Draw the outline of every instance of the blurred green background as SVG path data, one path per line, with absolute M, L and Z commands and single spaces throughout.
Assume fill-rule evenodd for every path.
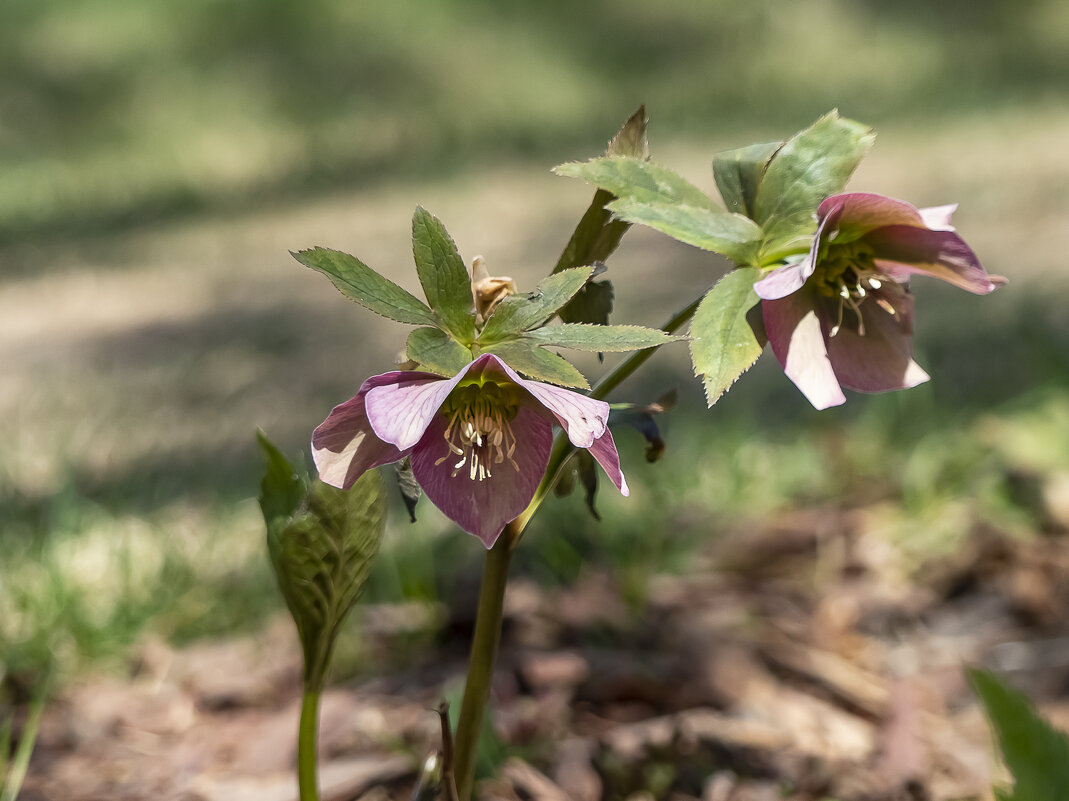
M 960 201 L 956 224 L 992 272 L 1010 276 L 1010 286 L 985 299 L 917 281 L 917 353 L 934 381 L 907 394 L 851 398 L 845 408 L 817 414 L 784 378 L 769 355 L 711 411 L 706 411 L 683 348 L 657 355 L 644 380 L 627 383 L 618 397 L 646 401 L 678 385 L 681 405 L 665 422 L 670 449 L 660 464 L 646 466 L 637 437 L 621 436 L 633 498 L 600 497 L 603 524 L 591 522 L 577 496 L 554 503 L 534 526 L 516 570 L 567 582 L 587 563 L 612 571 L 639 602 L 649 574 L 674 567 L 720 529 L 800 506 L 877 509 L 880 529 L 917 562 L 953 547 L 979 521 L 1028 537 L 1051 525 L 1052 502 L 1069 480 L 1069 275 L 1069 7 L 1057 0 L 920 2 L 628 0 L 508 4 L 477 0 L 400 0 L 390 3 L 265 0 L 8 0 L 0 6 L 0 571 L 0 675 L 18 678 L 51 663 L 67 673 L 114 658 L 148 632 L 175 640 L 255 628 L 282 609 L 267 568 L 255 495 L 260 468 L 252 431 L 260 426 L 294 455 L 333 405 L 349 397 L 367 374 L 389 369 L 405 330 L 360 311 L 286 253 L 319 244 L 347 250 L 412 290 L 408 216 L 418 202 L 444 219 L 466 259 L 482 252 L 492 269 L 529 288 L 553 265 L 592 190 L 547 172 L 555 163 L 594 156 L 639 103 L 647 104 L 653 156 L 712 192 L 709 161 L 717 150 L 785 138 L 832 107 L 878 128 L 878 143 L 851 185 L 929 205 Z M 617 287 L 617 320 L 656 325 L 722 273 L 723 262 L 648 231 L 634 230 L 610 265 Z M 418 525 L 395 516 L 368 600 L 438 599 L 457 576 L 475 575 L 481 550 L 423 502 Z

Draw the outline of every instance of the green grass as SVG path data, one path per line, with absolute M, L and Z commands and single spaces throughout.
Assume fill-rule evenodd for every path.
M 824 0 L 796 3 L 672 0 L 654 5 L 636 0 L 507 4 L 478 0 L 353 3 L 342 0 L 190 0 L 178 4 L 152 0 L 15 0 L 6 4 L 0 34 L 0 241 L 48 240 L 63 234 L 91 235 L 177 214 L 237 208 L 329 187 L 459 172 L 474 163 L 535 157 L 538 163 L 565 160 L 578 147 L 603 138 L 640 102 L 648 103 L 655 119 L 654 135 L 722 136 L 797 129 L 831 106 L 874 124 L 908 120 L 925 126 L 961 115 L 1064 105 L 1069 79 L 1066 5 L 1054 0 L 1011 5 L 997 2 L 911 4 L 910 13 L 888 12 L 884 3 Z

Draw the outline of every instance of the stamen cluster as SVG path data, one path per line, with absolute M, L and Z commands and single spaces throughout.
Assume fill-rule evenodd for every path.
M 865 328 L 860 306 L 871 295 L 877 304 L 890 315 L 895 316 L 895 308 L 887 298 L 874 295 L 890 279 L 875 268 L 872 250 L 864 245 L 838 248 L 834 257 L 822 264 L 817 287 L 823 295 L 838 299 L 837 321 L 830 331 L 830 336 L 834 337 L 842 327 L 844 308 L 848 307 L 855 313 L 858 335 L 865 336 Z
M 519 473 L 519 467 L 514 458 L 518 442 L 510 424 L 519 410 L 515 386 L 489 382 L 457 387 L 440 410 L 450 419 L 443 436 L 451 453 L 436 460 L 436 466 L 456 456 L 461 458 L 453 465 L 451 476 L 455 478 L 466 466 L 469 480 L 480 482 L 492 476 L 492 469 L 506 461 Z

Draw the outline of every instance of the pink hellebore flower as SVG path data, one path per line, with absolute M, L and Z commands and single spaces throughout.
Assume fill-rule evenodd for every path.
M 762 303 L 763 318 L 771 346 L 786 374 L 818 410 L 846 402 L 841 387 L 863 392 L 879 392 L 916 386 L 930 378 L 912 359 L 912 297 L 907 283 L 911 274 L 932 275 L 976 294 L 988 294 L 1006 281 L 1002 277 L 988 275 L 975 255 L 949 223 L 956 205 L 919 210 L 910 204 L 876 194 L 852 193 L 830 196 L 819 206 L 817 231 L 809 253 L 801 261 L 778 268 L 753 286 Z
M 506 524 L 525 511 L 545 472 L 551 452 L 553 423 L 560 423 L 574 446 L 588 449 L 623 495 L 629 495 L 616 448 L 606 424 L 610 407 L 604 402 L 560 387 L 524 379 L 494 354 L 483 354 L 450 379 L 418 371 L 389 372 L 366 379 L 355 397 L 336 407 L 312 435 L 313 457 L 322 481 L 347 490 L 366 470 L 411 456 L 413 474 L 431 501 L 448 517 L 491 548 Z

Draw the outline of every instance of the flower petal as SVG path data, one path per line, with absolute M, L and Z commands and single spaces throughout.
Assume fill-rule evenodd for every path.
M 960 236 L 950 231 L 937 231 L 902 225 L 890 225 L 870 232 L 865 239 L 875 252 L 876 266 L 899 279 L 905 274 L 925 274 L 941 279 L 975 294 L 987 294 L 998 288 L 1006 280 L 988 274 L 981 265 L 976 255 Z
M 414 475 L 429 499 L 448 517 L 463 529 L 479 538 L 487 548 L 491 547 L 507 523 L 519 516 L 528 505 L 546 470 L 552 446 L 552 417 L 534 405 L 520 407 L 511 424 L 518 443 L 513 456 L 519 469 L 507 462 L 491 465 L 492 475 L 481 481 L 470 479 L 467 464 L 460 468 L 453 467 L 459 458 L 449 450 L 444 435 L 448 421 L 444 415 L 433 415 L 424 436 L 412 451 L 412 466 Z
M 845 399 L 831 365 L 824 341 L 823 327 L 817 313 L 814 293 L 810 290 L 803 290 L 781 299 L 762 301 L 762 312 L 769 341 L 788 378 L 798 387 L 815 408 L 822 409 L 844 403 Z
M 491 354 L 484 354 L 478 361 L 492 359 L 495 367 L 499 368 L 513 381 L 529 392 L 535 400 L 551 412 L 567 433 L 572 444 L 577 447 L 589 448 L 593 442 L 605 432 L 609 411 L 609 403 L 561 387 L 522 378 L 503 361 Z
M 838 217 L 838 211 L 821 218 L 809 251 L 801 261 L 778 268 L 753 285 L 755 292 L 761 299 L 772 300 L 782 298 L 799 290 L 815 271 L 820 251 L 827 227 L 834 224 Z
M 801 261 L 778 268 L 760 280 L 754 283 L 754 292 L 761 298 L 765 300 L 773 300 L 782 298 L 799 290 L 814 271 L 814 251 L 817 245 L 815 240 L 813 250 Z
M 919 212 L 925 225 L 932 230 L 954 231 L 955 229 L 951 222 L 951 217 L 958 207 L 957 203 L 936 207 L 920 208 Z
M 347 490 L 365 471 L 381 465 L 400 460 L 405 454 L 394 446 L 379 439 L 375 434 L 367 417 L 365 406 L 365 395 L 371 388 L 391 382 L 396 373 L 388 373 L 370 378 L 363 383 L 355 397 L 333 408 L 327 418 L 314 430 L 311 443 L 313 459 L 322 482 Z
M 376 377 L 391 380 L 380 382 L 367 392 L 366 401 L 367 415 L 373 429 L 378 437 L 402 450 L 410 449 L 420 440 L 434 416 L 452 390 L 471 368 L 471 363 L 450 380 L 429 373 L 398 371 Z
M 836 244 L 851 242 L 878 228 L 890 225 L 900 225 L 924 228 L 925 222 L 920 211 L 908 202 L 872 193 L 845 193 L 827 198 L 818 208 L 818 220 L 833 219 L 828 239 Z
M 619 455 L 610 431 L 607 427 L 604 433 L 593 442 L 588 450 L 593 457 L 602 467 L 611 481 L 621 493 L 625 497 L 629 495 L 629 489 L 621 469 Z
M 841 385 L 852 390 L 870 393 L 909 388 L 929 380 L 928 374 L 913 361 L 911 336 L 912 322 L 912 297 L 902 289 L 898 289 L 893 298 L 884 298 L 892 303 L 896 311 L 893 316 L 874 302 L 878 296 L 867 298 L 860 307 L 865 333 L 861 334 L 852 327 L 844 325 L 835 336 L 826 338 L 827 350 L 836 376 Z M 880 296 L 887 294 L 881 290 Z

